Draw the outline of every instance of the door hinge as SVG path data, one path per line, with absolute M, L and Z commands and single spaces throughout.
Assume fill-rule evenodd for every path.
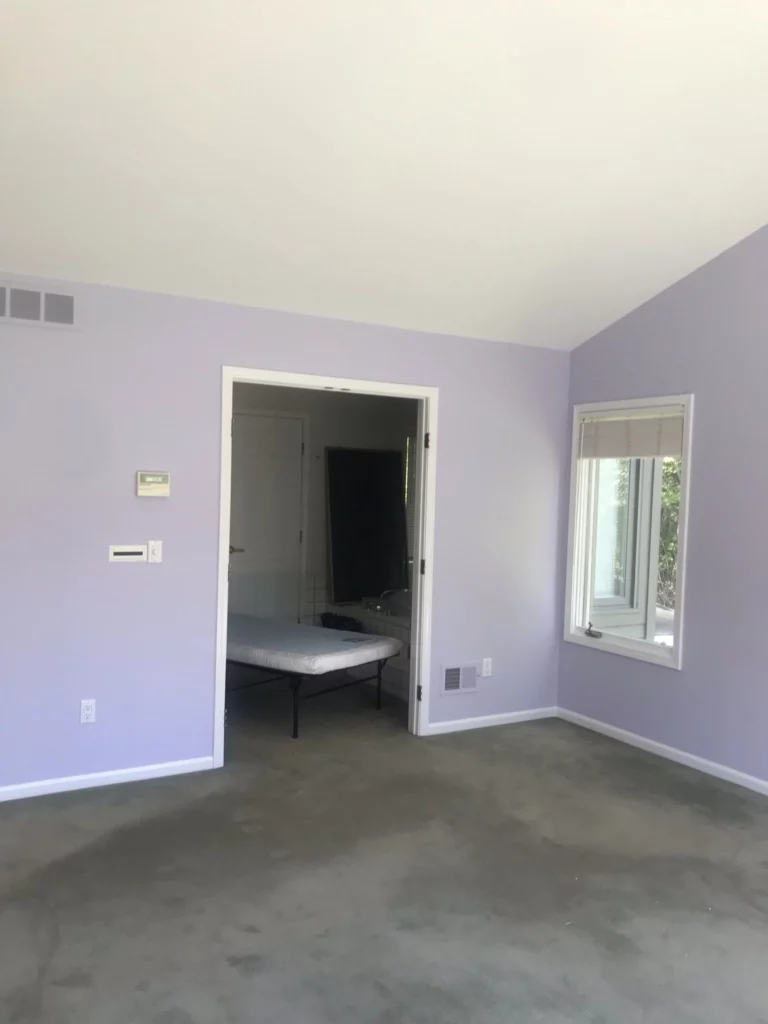
M 422 700 L 422 685 L 420 684 L 418 685 L 417 686 L 417 701 L 421 702 Z
M 426 431 L 424 439 L 424 445 L 425 449 L 429 449 L 430 447 L 430 433 Z
M 231 422 L 231 437 L 233 437 L 234 433 L 234 417 L 232 417 Z
M 421 559 L 420 566 L 420 573 L 421 575 L 425 575 L 426 567 L 426 563 L 425 559 Z
M 305 451 L 305 444 L 302 440 L 301 447 L 301 452 L 302 456 L 304 455 Z

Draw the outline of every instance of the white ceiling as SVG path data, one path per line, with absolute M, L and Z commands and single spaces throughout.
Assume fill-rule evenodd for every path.
M 0 266 L 9 271 L 118 285 L 434 331 L 561 348 L 572 347 L 768 221 L 768 1 L 758 0 L 66 0 L 0 0 Z

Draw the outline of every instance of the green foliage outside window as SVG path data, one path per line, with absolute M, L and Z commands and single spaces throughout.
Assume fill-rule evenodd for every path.
M 663 458 L 662 471 L 662 502 L 660 524 L 659 555 L 657 586 L 657 606 L 668 609 L 675 609 L 676 567 L 677 561 L 681 471 L 681 458 Z

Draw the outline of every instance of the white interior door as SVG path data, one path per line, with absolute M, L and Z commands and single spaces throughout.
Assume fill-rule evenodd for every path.
M 302 475 L 303 422 L 301 418 L 255 414 L 237 414 L 233 417 L 229 608 L 235 612 L 298 622 L 300 615 L 301 575 Z

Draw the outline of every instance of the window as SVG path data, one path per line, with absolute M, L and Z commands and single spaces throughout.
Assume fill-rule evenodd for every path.
M 677 668 L 681 667 L 683 596 L 690 438 L 693 396 L 576 406 L 574 424 L 565 639 L 570 641 Z

